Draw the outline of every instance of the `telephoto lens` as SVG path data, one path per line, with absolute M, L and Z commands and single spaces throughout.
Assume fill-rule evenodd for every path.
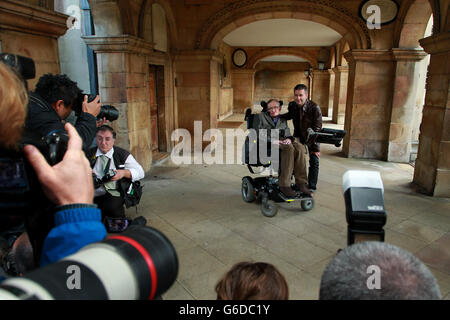
M 178 270 L 178 259 L 175 249 L 166 236 L 154 228 L 137 225 L 132 225 L 124 232 L 117 235 L 111 236 L 100 242 L 86 246 L 76 253 L 46 267 L 31 272 L 20 278 L 10 278 L 1 283 L 0 290 L 0 300 L 151 300 L 167 291 L 177 278 Z

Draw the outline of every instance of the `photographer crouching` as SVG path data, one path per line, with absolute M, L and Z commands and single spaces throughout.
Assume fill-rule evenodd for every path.
M 106 235 L 106 231 L 101 221 L 101 212 L 93 203 L 92 171 L 82 149 L 82 140 L 76 129 L 70 123 L 64 126 L 60 123 L 63 130 L 68 133 L 69 141 L 63 160 L 52 168 L 35 146 L 25 146 L 22 154 L 19 145 L 20 139 L 27 112 L 28 95 L 21 78 L 8 66 L 0 62 L 0 193 L 1 197 L 0 206 L 0 215 L 2 222 L 2 231 L 6 228 L 24 223 L 33 245 L 34 261 L 34 267 L 51 263 L 76 251 L 87 244 L 102 240 Z M 52 202 L 51 223 L 44 228 L 50 230 L 39 230 L 44 240 L 36 247 L 36 238 L 31 235 L 29 227 L 33 227 L 36 214 L 42 212 L 37 209 L 34 199 L 46 197 Z M 50 109 L 43 109 L 44 112 L 52 113 Z M 10 226 L 3 224 L 3 221 L 9 222 Z M 93 118 L 94 128 L 95 133 L 95 118 Z M 24 153 L 30 164 L 25 160 Z

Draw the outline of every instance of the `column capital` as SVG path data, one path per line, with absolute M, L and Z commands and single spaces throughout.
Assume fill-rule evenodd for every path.
M 392 51 L 393 56 L 396 61 L 420 61 L 423 59 L 428 55 L 424 50 L 416 48 L 393 48 Z
M 111 36 L 107 37 L 95 36 L 84 36 L 82 37 L 86 44 L 97 53 L 109 53 L 114 52 L 135 53 L 149 55 L 153 53 L 153 44 L 143 39 L 134 36 L 128 35 L 121 35 L 119 36 Z
M 332 69 L 333 71 L 333 72 L 337 73 L 348 72 L 349 69 L 348 66 L 338 66 Z
M 444 32 L 419 40 L 420 44 L 424 49 L 427 53 L 432 54 L 441 53 L 450 51 L 450 32 Z
M 393 55 L 391 50 L 369 49 L 370 50 L 358 49 L 354 49 L 344 53 L 344 57 L 349 63 L 353 63 L 358 61 L 371 62 L 394 61 Z
M 328 68 L 327 70 L 323 70 L 313 69 L 311 74 L 312 74 L 313 77 L 329 77 L 330 75 L 329 70 L 328 72 Z
M 5 1 L 0 1 L 0 29 L 17 31 L 22 33 L 40 35 L 50 37 L 57 38 L 65 34 L 68 29 L 67 24 L 67 20 L 70 16 L 53 11 L 48 10 L 40 7 L 17 1 L 3 0 Z

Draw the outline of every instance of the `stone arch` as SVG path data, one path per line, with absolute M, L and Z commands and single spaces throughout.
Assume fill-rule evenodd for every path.
M 168 28 L 169 45 L 173 46 L 177 41 L 177 32 L 176 21 L 171 7 L 167 0 L 144 0 L 141 7 L 139 21 L 139 31 L 138 36 L 145 39 L 145 34 L 146 30 L 151 30 L 152 28 L 151 23 L 151 19 L 146 19 L 151 12 L 152 4 L 156 3 L 160 5 L 165 11 Z
M 245 0 L 238 2 L 234 2 L 228 5 L 207 20 L 199 30 L 196 37 L 195 46 L 196 49 L 216 49 L 224 37 L 232 31 L 242 26 L 255 21 L 279 18 L 299 19 L 312 21 L 326 25 L 340 34 L 349 41 L 351 48 L 366 49 L 371 49 L 371 39 L 367 27 L 362 20 L 357 17 L 349 10 L 340 6 L 335 1 L 327 0 L 314 0 L 286 1 L 276 4 L 272 1 L 264 0 Z
M 306 59 L 313 67 L 317 68 L 318 64 L 317 62 L 317 58 L 305 51 L 300 49 L 292 48 L 284 48 L 272 48 L 263 50 L 257 53 L 249 58 L 249 62 L 247 64 L 248 68 L 254 69 L 257 63 L 261 60 L 267 57 L 277 55 L 285 55 L 294 56 Z
M 123 20 L 121 10 L 117 1 L 111 1 L 107 2 L 95 0 L 88 0 L 91 10 L 95 31 L 95 35 L 100 37 L 111 36 L 116 36 L 124 34 Z
M 420 45 L 418 40 L 424 37 L 425 32 L 431 15 L 433 18 L 436 23 L 435 15 L 433 13 L 433 8 L 429 0 L 407 0 L 400 10 L 395 34 L 397 38 L 395 40 L 395 47 L 402 48 L 412 48 L 419 47 Z

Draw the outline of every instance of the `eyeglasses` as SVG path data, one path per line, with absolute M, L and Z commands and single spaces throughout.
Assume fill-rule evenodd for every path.
M 269 108 L 266 110 L 270 112 L 273 111 L 280 109 L 279 108 L 279 107 L 271 107 L 273 108 Z

